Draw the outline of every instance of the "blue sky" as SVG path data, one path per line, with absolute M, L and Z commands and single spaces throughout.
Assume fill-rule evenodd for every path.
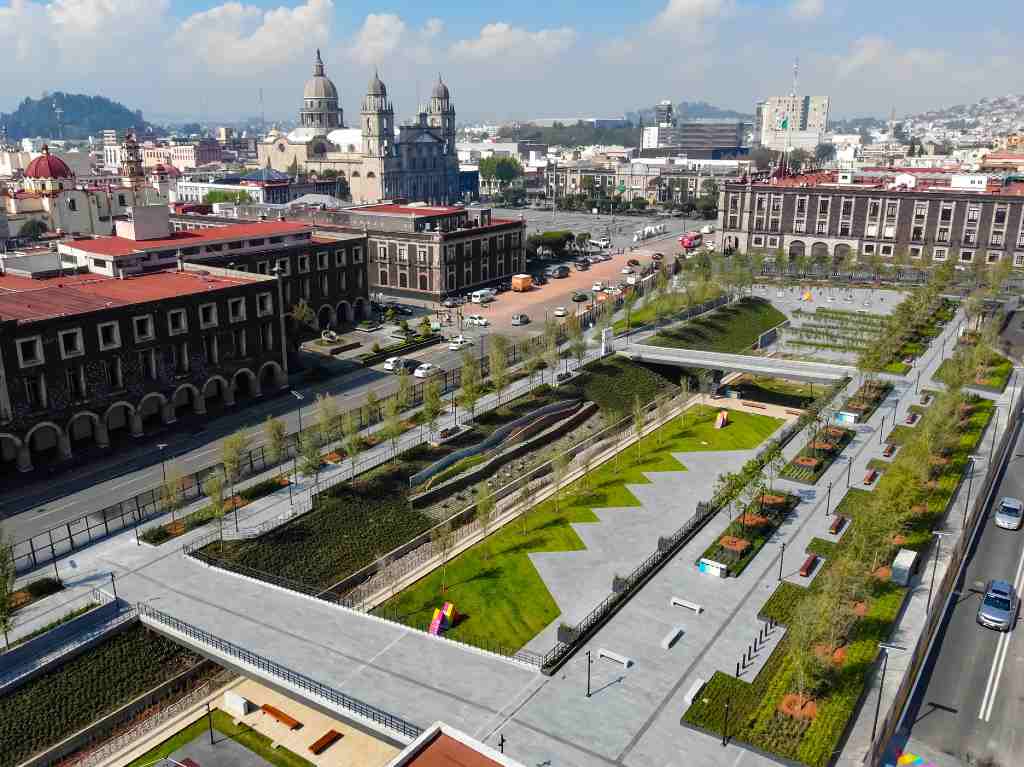
M 1021 90 L 1020 58 L 1010 34 L 1024 19 L 1021 0 L 986 0 L 970 12 L 954 1 L 808 0 L 642 0 L 586 3 L 561 0 L 487 3 L 452 0 L 428 4 L 399 0 L 383 5 L 355 0 L 0 0 L 0 49 L 7 53 L 0 74 L 0 110 L 10 110 L 22 97 L 56 89 L 108 95 L 155 116 L 226 118 L 258 114 L 261 87 L 268 119 L 287 119 L 295 114 L 315 48 L 320 47 L 348 118 L 354 117 L 373 66 L 379 66 L 400 117 L 410 116 L 439 70 L 450 85 L 460 120 L 615 115 L 664 99 L 703 101 L 750 112 L 756 99 L 789 91 L 794 54 L 801 58 L 801 92 L 832 97 L 835 116 L 905 113 Z

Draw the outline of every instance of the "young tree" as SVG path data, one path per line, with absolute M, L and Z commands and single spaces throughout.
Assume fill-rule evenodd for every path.
M 663 444 L 664 426 L 667 419 L 668 409 L 668 398 L 665 396 L 658 396 L 655 401 L 657 422 L 659 426 L 657 430 L 657 439 L 659 447 Z
M 304 433 L 299 440 L 299 469 L 303 476 L 314 476 L 317 483 L 322 461 L 319 443 L 314 434 L 308 433 Z
M 173 464 L 167 469 L 166 476 L 161 485 L 160 494 L 160 500 L 161 506 L 166 512 L 170 512 L 173 523 L 175 511 L 181 507 L 183 499 L 182 493 L 183 485 L 183 474 L 176 464 Z
M 0 629 L 4 632 L 5 644 L 10 645 L 7 638 L 9 632 L 13 627 L 13 611 L 11 601 L 13 595 L 16 576 L 16 571 L 11 540 L 0 525 Z
M 569 456 L 563 451 L 558 451 L 552 456 L 551 463 L 551 467 L 553 491 L 553 495 L 555 506 L 555 514 L 559 515 L 559 503 L 561 492 L 561 486 L 570 462 Z
M 282 419 L 268 416 L 264 423 L 265 455 L 268 463 L 276 466 L 282 461 L 286 454 L 287 447 L 287 432 L 286 425 Z
M 690 398 L 692 388 L 690 378 L 687 373 L 683 373 L 680 377 L 679 387 L 681 403 L 680 418 L 680 425 L 685 430 L 685 424 L 687 407 L 686 404 Z
M 432 437 L 436 429 L 438 420 L 443 410 L 443 402 L 441 396 L 441 385 L 438 379 L 435 377 L 428 380 L 424 388 L 423 396 L 422 417 L 422 421 L 428 426 L 428 437 Z
M 697 375 L 698 379 L 699 391 L 701 395 L 701 404 L 706 407 L 707 405 L 707 398 L 710 393 L 713 384 L 714 376 L 713 372 L 709 369 L 700 369 Z
M 450 522 L 446 522 L 434 528 L 431 532 L 431 538 L 433 550 L 441 559 L 442 569 L 442 574 L 441 593 L 444 594 L 447 590 L 447 565 L 455 542 L 454 537 L 454 532 Z
M 496 333 L 490 339 L 490 346 L 488 354 L 490 379 L 495 389 L 498 404 L 500 404 L 501 395 L 505 388 L 509 385 L 511 378 L 508 365 L 508 351 L 509 343 L 506 337 Z
M 457 397 L 459 405 L 470 411 L 470 421 L 475 417 L 475 406 L 482 396 L 483 390 L 480 374 L 480 367 L 476 359 L 467 351 L 463 351 L 461 359 L 461 387 Z
M 379 421 L 381 416 L 379 399 L 371 388 L 367 393 L 365 405 L 366 418 L 364 423 L 369 426 Z
M 411 376 L 407 369 L 403 367 L 399 372 L 398 377 L 398 387 L 394 398 L 400 413 L 412 406 L 412 389 Z
M 524 482 L 517 495 L 517 504 L 521 506 L 520 517 L 522 524 L 522 535 L 526 536 L 528 527 L 528 516 L 532 509 L 532 496 L 529 478 L 524 481 Z
M 577 363 L 577 367 L 581 366 L 585 357 L 587 345 L 582 323 L 578 318 L 574 318 L 568 323 L 569 345 L 570 351 L 575 358 Z
M 536 373 L 543 370 L 544 364 L 541 347 L 534 343 L 530 343 L 525 362 L 525 366 L 528 373 L 531 386 Z M 543 382 L 543 373 L 541 373 L 542 377 Z
M 632 412 L 633 422 L 633 427 L 636 438 L 637 455 L 636 460 L 638 465 L 641 460 L 641 440 L 643 431 L 645 424 L 645 410 L 638 394 L 636 395 L 634 401 Z
M 218 472 L 212 471 L 202 485 L 203 492 L 210 501 L 210 512 L 212 517 L 217 520 L 220 528 L 221 540 L 223 540 L 223 518 L 225 513 L 224 482 L 222 478 Z
M 322 444 L 327 445 L 337 440 L 340 435 L 340 414 L 337 402 L 331 395 L 319 394 L 316 400 L 316 418 Z
M 354 483 L 356 472 L 357 457 L 361 451 L 363 443 L 359 433 L 358 423 L 353 411 L 347 411 L 343 416 L 341 420 L 342 445 L 350 460 L 351 466 L 351 481 Z
M 477 488 L 476 519 L 481 528 L 484 559 L 488 560 L 490 555 L 488 539 L 496 516 L 496 508 L 494 496 L 488 489 L 485 483 L 481 483 Z
M 225 478 L 230 485 L 230 492 L 229 497 L 234 498 L 234 484 L 240 476 L 243 457 L 248 451 L 249 435 L 243 431 L 239 431 L 223 439 L 221 449 L 221 458 L 224 468 Z
M 543 355 L 546 366 L 550 369 L 553 383 L 557 386 L 557 379 L 558 367 L 560 359 L 560 353 L 557 341 L 557 333 L 545 333 L 545 345 Z
M 809 593 L 803 597 L 795 607 L 792 619 L 787 628 L 788 652 L 795 671 L 795 678 L 798 694 L 806 700 L 813 685 L 814 669 L 817 659 L 814 653 L 814 646 L 817 642 L 819 634 L 819 604 L 815 594 Z
M 397 450 L 396 452 L 397 441 L 402 433 L 402 427 L 400 415 L 400 406 L 398 397 L 390 397 L 385 401 L 384 410 L 384 424 L 381 432 L 383 437 L 391 442 L 392 459 L 397 461 Z

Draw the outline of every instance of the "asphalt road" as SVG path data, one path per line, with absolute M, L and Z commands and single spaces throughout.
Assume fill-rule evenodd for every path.
M 906 717 L 911 726 L 909 750 L 918 742 L 936 754 L 944 754 L 967 766 L 986 756 L 994 760 L 990 767 L 1010 767 L 1024 763 L 1024 642 L 1018 618 L 1017 628 L 1005 635 L 977 625 L 976 614 L 985 584 L 994 577 L 1015 582 L 1019 593 L 1024 577 L 1024 531 L 1007 531 L 995 527 L 990 510 L 958 590 L 954 595 L 946 620 Z M 1024 433 L 1019 435 L 995 497 L 995 505 L 1004 494 L 1024 499 Z

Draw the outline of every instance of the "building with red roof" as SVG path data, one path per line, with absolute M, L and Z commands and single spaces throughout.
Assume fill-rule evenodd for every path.
M 522 763 L 511 758 L 498 749 L 492 747 L 442 722 L 436 722 L 390 761 L 385 767 L 525 767 Z

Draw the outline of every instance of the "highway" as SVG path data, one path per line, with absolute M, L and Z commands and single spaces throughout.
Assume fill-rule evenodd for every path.
M 935 645 L 905 718 L 911 731 L 905 749 L 931 759 L 937 767 L 975 764 L 980 758 L 993 758 L 992 766 L 1010 767 L 1024 760 L 1024 640 L 1019 623 L 1013 632 L 1001 634 L 976 624 L 976 614 L 985 584 L 992 578 L 1014 581 L 1019 594 L 1024 580 L 1024 531 L 1007 531 L 995 527 L 990 509 Z M 1024 499 L 1024 434 L 1019 434 L 995 496 L 995 504 L 1004 494 Z

